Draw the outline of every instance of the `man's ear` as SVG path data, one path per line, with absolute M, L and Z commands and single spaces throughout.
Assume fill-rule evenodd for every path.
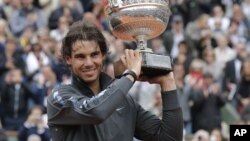
M 71 62 L 71 57 L 70 56 L 66 56 L 65 58 L 65 62 L 67 66 L 71 66 L 72 60 Z
M 102 58 L 104 62 L 106 59 L 107 55 L 105 54 L 103 54 L 103 58 Z
M 104 64 L 106 60 L 108 55 L 107 54 L 103 54 L 102 58 L 103 62 L 103 64 Z
M 105 54 L 103 54 L 102 59 L 102 70 L 106 64 L 104 63 L 106 63 L 106 59 L 107 55 Z

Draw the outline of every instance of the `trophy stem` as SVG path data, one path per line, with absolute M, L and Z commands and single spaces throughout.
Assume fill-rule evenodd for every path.
M 144 35 L 140 35 L 136 37 L 137 43 L 137 49 L 140 49 L 140 51 L 147 52 L 152 52 L 152 49 L 148 48 L 147 46 L 147 42 L 144 37 Z

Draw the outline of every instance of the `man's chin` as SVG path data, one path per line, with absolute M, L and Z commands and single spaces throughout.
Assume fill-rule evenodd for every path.
M 91 83 L 95 82 L 97 78 L 94 76 L 90 77 L 85 77 L 81 79 L 86 83 Z

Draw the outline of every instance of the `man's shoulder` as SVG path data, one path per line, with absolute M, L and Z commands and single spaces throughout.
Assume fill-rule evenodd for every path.
M 69 89 L 73 88 L 72 87 L 72 84 L 60 84 L 56 85 L 53 89 L 54 90 Z
M 62 84 L 55 86 L 52 90 L 52 91 L 50 95 L 49 94 L 48 100 L 52 101 L 56 99 L 58 100 L 59 99 L 64 99 L 68 97 L 70 97 L 74 95 L 81 95 L 78 90 L 74 88 L 71 84 Z
M 76 93 L 77 92 L 76 88 L 73 87 L 72 84 L 60 84 L 56 86 L 52 89 L 52 94 L 57 93 L 61 95 L 65 94 Z

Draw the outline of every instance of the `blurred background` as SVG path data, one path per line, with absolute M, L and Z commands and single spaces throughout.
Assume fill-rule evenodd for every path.
M 249 56 L 250 50 L 250 0 L 170 0 L 172 14 L 166 30 L 158 37 L 148 41 L 148 45 L 156 54 L 171 55 L 174 61 L 174 72 L 176 80 L 178 96 L 183 111 L 184 127 L 183 132 L 185 141 L 229 141 L 229 124 L 250 124 L 250 60 Z M 94 23 L 104 34 L 109 50 L 103 71 L 114 77 L 113 68 L 113 62 L 117 60 L 126 48 L 136 48 L 135 42 L 123 41 L 113 36 L 109 28 L 107 18 L 104 10 L 108 0 L 0 0 L 0 116 L 1 123 L 0 130 L 0 141 L 50 141 L 50 135 L 47 124 L 46 107 L 46 97 L 50 95 L 51 89 L 57 85 L 70 83 L 71 76 L 69 71 L 64 65 L 60 54 L 61 42 L 73 22 L 81 20 Z M 160 87 L 156 85 L 151 85 L 145 82 L 136 82 L 129 93 L 146 109 L 161 117 L 161 102 Z

